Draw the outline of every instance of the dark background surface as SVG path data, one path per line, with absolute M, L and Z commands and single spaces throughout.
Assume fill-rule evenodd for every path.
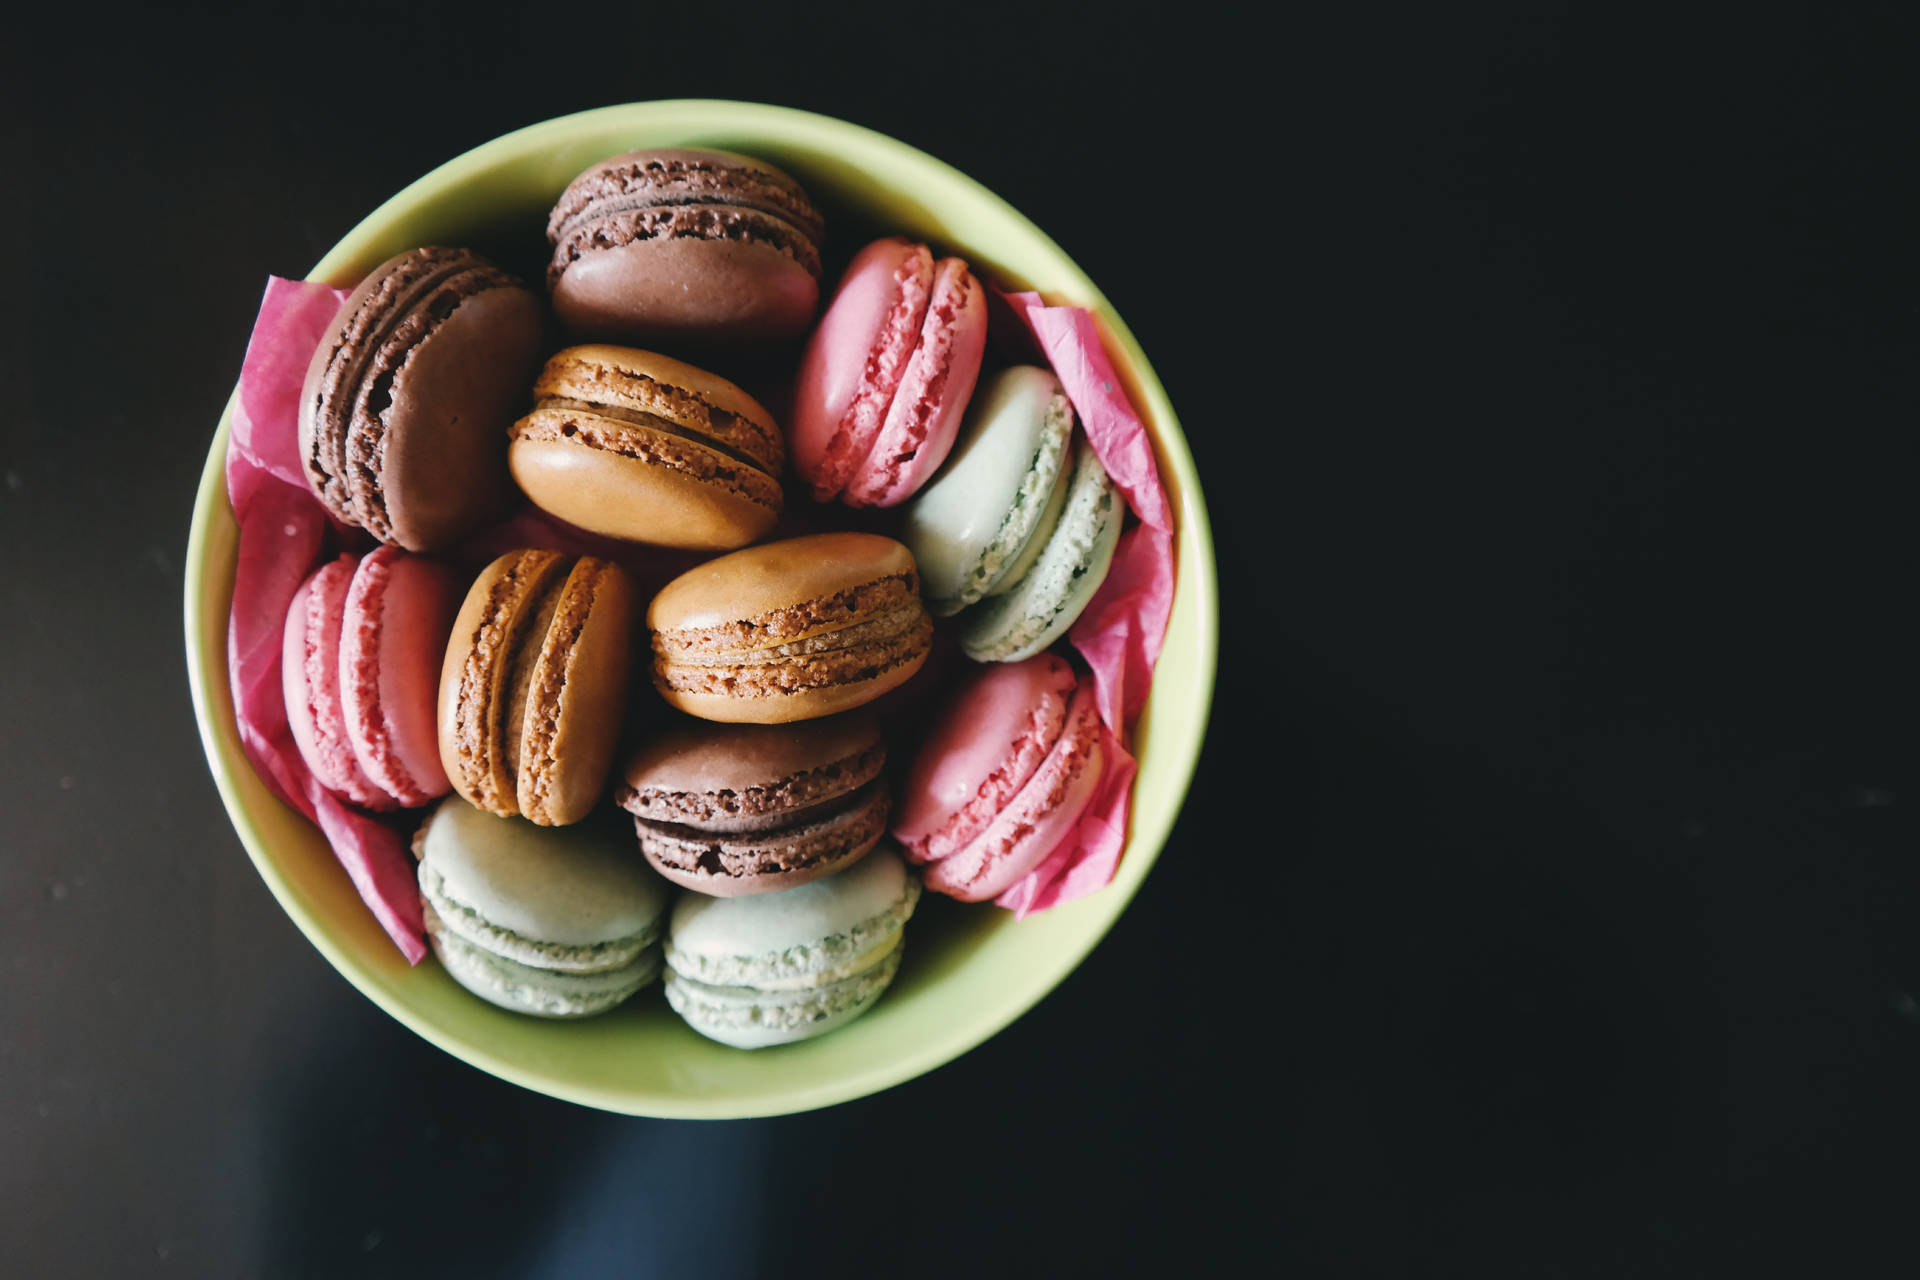
M 604 9 L 572 17 L 486 5 L 332 6 L 323 17 L 80 9 L 5 46 L 7 412 L 0 419 L 0 744 L 0 1269 L 12 1275 L 697 1275 L 1196 1270 L 1261 1259 L 1305 1275 L 1911 1274 L 1920 1063 L 1914 822 L 1912 431 L 1920 401 L 1917 15 L 1911 6 L 1725 7 L 1709 17 L 1521 4 L 1373 6 L 1258 33 L 1202 6 L 1055 16 L 1047 7 Z M 183 675 L 178 601 L 192 492 L 266 273 L 299 274 L 382 198 L 449 157 L 522 124 L 604 103 L 684 95 L 800 105 L 884 130 L 950 161 L 1026 211 L 1099 281 L 1159 369 L 1208 486 L 1225 600 L 1219 698 L 1187 812 L 1139 898 L 1088 962 L 1028 1016 L 956 1063 L 878 1096 L 797 1118 L 708 1125 L 613 1118 L 509 1088 L 424 1044 L 341 981 L 272 902 L 228 826 L 199 752 Z

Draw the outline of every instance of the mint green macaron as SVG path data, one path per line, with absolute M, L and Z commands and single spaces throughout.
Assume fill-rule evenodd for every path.
M 1015 365 L 986 380 L 975 394 L 956 447 L 936 478 L 906 507 L 902 539 L 915 555 L 928 608 L 937 616 L 958 616 L 956 633 L 964 651 L 977 661 L 1018 661 L 1044 650 L 1068 630 L 1106 577 L 1121 528 L 1125 505 L 1084 437 L 1074 442 L 1074 414 L 1064 390 L 1050 370 Z
M 549 1018 L 581 1018 L 612 1009 L 654 980 L 661 969 L 660 941 L 670 889 L 644 862 L 622 830 L 592 822 L 565 827 L 541 827 L 523 819 L 494 817 L 456 796 L 445 799 L 425 820 L 414 841 L 428 941 L 448 974 L 473 993 L 503 1008 Z
M 673 908 L 666 946 L 665 992 L 670 1005 L 694 1030 L 715 1041 L 741 1048 L 760 1048 L 807 1040 L 843 1025 L 870 1009 L 896 974 L 901 961 L 904 927 L 920 897 L 921 885 L 889 840 L 853 866 L 809 884 L 765 894 L 720 899 L 685 890 Z

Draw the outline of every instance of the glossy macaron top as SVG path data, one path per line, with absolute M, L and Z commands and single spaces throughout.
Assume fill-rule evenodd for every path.
M 689 824 L 708 830 L 752 829 L 847 796 L 878 776 L 886 758 L 878 721 L 857 711 L 841 715 L 780 725 L 724 724 L 690 720 L 650 739 L 630 756 L 616 795 L 621 807 L 648 820 Z
M 893 236 L 868 245 L 852 260 L 802 357 L 793 399 L 793 453 L 796 471 L 808 481 L 817 502 L 839 498 L 852 506 L 891 506 L 906 499 L 936 471 L 950 449 L 985 353 L 985 292 L 960 258 L 935 259 L 929 247 Z
M 299 446 L 308 486 L 335 517 L 409 550 L 434 550 L 450 545 L 502 506 L 508 492 L 502 431 L 519 405 L 538 358 L 544 323 L 539 299 L 519 281 L 467 249 L 432 246 L 401 253 L 378 267 L 346 298 L 309 362 L 298 413 Z
M 917 860 L 943 857 L 978 834 L 1027 782 L 1060 735 L 1077 681 L 1069 662 L 1047 652 L 1025 662 L 985 667 L 957 690 L 923 742 L 897 796 L 892 833 Z
M 803 331 L 817 305 L 823 220 L 800 184 L 774 166 L 734 152 L 664 147 L 621 154 L 592 165 L 572 180 L 553 207 L 546 231 L 554 252 L 546 274 L 556 312 L 569 329 L 583 335 L 634 341 L 676 334 L 697 339 L 788 337 Z
M 784 503 L 778 475 L 785 458 L 785 441 L 775 421 L 759 403 L 731 382 L 674 358 L 633 348 L 591 343 L 566 349 L 549 358 L 532 391 L 538 403 L 510 429 L 509 463 L 514 479 L 536 505 L 578 526 L 607 535 L 662 545 L 712 550 L 739 547 L 773 528 Z
M 595 824 L 544 829 L 517 819 L 487 814 L 454 796 L 432 811 L 414 844 L 440 895 L 489 930 L 516 935 L 528 945 L 566 948 L 595 947 L 646 937 L 663 913 L 670 891 L 615 831 Z
M 945 617 L 971 604 L 1002 583 L 1018 580 L 1032 564 L 1057 519 L 1066 494 L 1073 411 L 1058 380 L 1049 370 L 1026 365 L 1004 369 L 981 384 L 968 409 L 957 443 L 940 473 L 905 506 L 902 538 L 914 553 L 929 610 Z
M 655 596 L 647 612 L 647 624 L 657 632 L 714 628 L 804 606 L 819 606 L 804 618 L 784 619 L 781 629 L 765 636 L 768 644 L 855 621 L 863 611 L 858 589 L 884 583 L 901 583 L 909 593 L 917 592 L 917 575 L 911 552 L 895 539 L 859 532 L 830 532 L 782 540 L 740 550 L 699 565 L 674 579 Z
M 574 559 L 552 550 L 527 550 L 504 554 L 485 568 L 470 587 L 452 628 L 440 676 L 438 728 L 441 758 L 456 791 L 474 805 L 499 815 L 519 814 L 544 825 L 564 825 L 584 818 L 602 794 L 624 710 L 635 600 L 630 579 L 617 565 L 590 556 Z

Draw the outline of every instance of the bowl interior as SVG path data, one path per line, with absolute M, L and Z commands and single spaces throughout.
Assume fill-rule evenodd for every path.
M 425 242 L 485 245 L 516 225 L 537 241 L 550 203 L 575 173 L 607 155 L 651 145 L 711 146 L 759 155 L 792 173 L 824 204 L 961 253 L 1003 287 L 1038 289 L 1049 302 L 1079 304 L 1096 312 L 1110 357 L 1150 429 L 1178 522 L 1176 598 L 1152 695 L 1135 733 L 1139 764 L 1127 850 L 1114 884 L 1089 897 L 1017 923 L 1004 911 L 928 897 L 909 930 L 907 958 L 893 988 L 867 1016 L 830 1036 L 779 1049 L 745 1053 L 714 1044 L 686 1029 L 657 995 L 644 995 L 612 1014 L 576 1023 L 550 1023 L 502 1012 L 459 989 L 432 961 L 410 968 L 375 923 L 315 828 L 273 797 L 245 760 L 235 729 L 224 646 L 238 539 L 222 478 L 231 402 L 212 443 L 193 516 L 185 596 L 188 660 L 197 717 L 215 779 L 241 840 L 277 899 L 310 940 L 369 998 L 429 1040 L 473 1065 L 541 1092 L 613 1111 L 665 1117 L 734 1117 L 795 1112 L 866 1094 L 924 1072 L 986 1039 L 1049 991 L 1096 943 L 1133 895 L 1164 842 L 1191 778 L 1205 727 L 1217 647 L 1215 580 L 1209 531 L 1192 460 L 1164 392 L 1131 336 L 1084 274 L 1031 223 L 981 186 L 933 158 L 869 130 L 809 113 L 743 103 L 680 101 L 610 107 L 531 126 L 462 155 L 410 186 L 370 215 L 317 264 L 309 279 L 349 283 L 394 253 Z

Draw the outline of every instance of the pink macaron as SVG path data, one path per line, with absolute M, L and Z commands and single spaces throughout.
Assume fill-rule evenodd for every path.
M 346 554 L 318 569 L 294 595 L 283 634 L 282 682 L 290 730 L 304 761 L 323 785 L 364 808 L 379 810 L 423 805 L 451 790 L 437 751 L 436 701 L 440 667 L 457 600 L 450 572 L 438 562 L 383 546 L 360 560 Z
M 984 290 L 962 259 L 935 259 L 928 246 L 888 237 L 868 245 L 853 258 L 801 360 L 790 418 L 790 448 L 796 471 L 809 483 L 816 501 L 839 499 L 851 507 L 891 506 L 904 501 L 928 481 L 950 452 L 983 360 L 987 323 Z
M 997 897 L 1040 864 L 1068 836 L 1096 790 L 1105 766 L 1103 739 L 1090 685 L 1080 687 L 1072 667 L 1059 655 L 1045 652 L 1026 661 L 984 668 L 956 692 L 921 748 L 898 800 L 893 833 L 911 860 L 925 865 L 925 887 L 967 902 Z

